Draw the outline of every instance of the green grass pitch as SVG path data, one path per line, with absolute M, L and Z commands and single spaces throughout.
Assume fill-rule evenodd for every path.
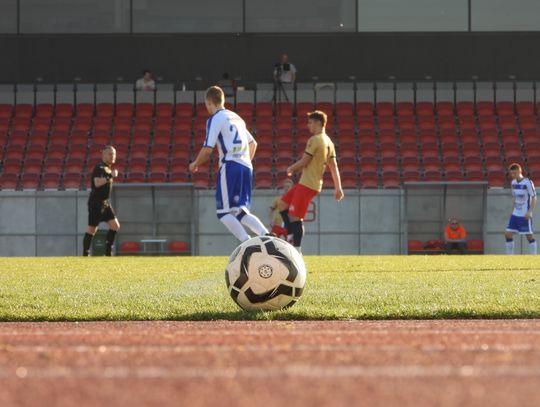
M 534 256 L 327 256 L 307 256 L 305 260 L 309 271 L 306 291 L 295 307 L 283 311 L 250 313 L 239 310 L 226 291 L 224 279 L 225 257 L 200 257 L 32 258 L 0 258 L 0 321 L 130 320 L 301 319 L 351 319 L 474 318 L 540 318 L 540 257 Z

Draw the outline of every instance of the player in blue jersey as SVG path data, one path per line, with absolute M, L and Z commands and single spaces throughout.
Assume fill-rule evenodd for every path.
M 514 244 L 513 237 L 514 233 L 525 234 L 529 243 L 529 250 L 530 254 L 537 254 L 537 244 L 533 235 L 532 222 L 533 211 L 536 205 L 537 199 L 535 188 L 533 183 L 530 179 L 526 178 L 522 175 L 522 167 L 518 164 L 514 163 L 509 166 L 510 175 L 512 179 L 511 186 L 513 198 L 513 210 L 505 233 L 506 241 L 506 254 L 514 254 Z
M 190 172 L 196 172 L 200 166 L 209 160 L 213 150 L 217 146 L 219 153 L 219 170 L 216 181 L 216 198 L 217 216 L 235 237 L 242 242 L 250 238 L 244 227 L 245 225 L 257 235 L 267 235 L 268 231 L 259 218 L 250 213 L 253 171 L 252 162 L 258 144 L 247 129 L 244 121 L 235 113 L 224 108 L 224 94 L 221 88 L 214 86 L 207 90 L 205 100 L 206 108 L 211 116 L 207 122 L 207 129 L 204 144 L 195 160 L 189 166 Z

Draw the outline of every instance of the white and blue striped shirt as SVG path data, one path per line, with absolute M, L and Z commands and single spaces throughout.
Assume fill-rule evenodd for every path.
M 514 204 L 513 215 L 521 217 L 524 217 L 530 208 L 531 204 L 531 200 L 536 194 L 535 188 L 533 183 L 529 178 L 524 178 L 518 181 L 514 179 L 511 184 L 512 192 L 514 199 Z
M 203 146 L 213 148 L 217 145 L 220 158 L 220 166 L 224 163 L 232 161 L 243 165 L 249 168 L 252 168 L 249 149 L 249 144 L 253 142 L 254 138 L 248 130 L 244 121 L 241 117 L 234 112 L 224 109 L 220 109 L 208 119 L 207 124 L 206 138 Z

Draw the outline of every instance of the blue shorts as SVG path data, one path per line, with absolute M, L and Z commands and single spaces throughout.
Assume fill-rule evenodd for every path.
M 238 214 L 242 209 L 248 214 L 251 202 L 252 184 L 253 175 L 252 174 L 252 169 L 241 164 L 234 162 L 228 161 L 221 166 L 217 175 L 216 184 L 216 210 L 218 215 L 229 213 Z
M 532 219 L 526 219 L 525 217 L 512 215 L 508 223 L 506 230 L 509 232 L 513 232 L 521 234 L 533 234 L 532 225 Z

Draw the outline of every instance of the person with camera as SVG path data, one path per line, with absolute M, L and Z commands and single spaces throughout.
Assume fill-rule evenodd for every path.
M 281 61 L 275 64 L 274 69 L 274 81 L 280 84 L 289 85 L 294 85 L 296 78 L 296 68 L 293 64 L 289 62 L 288 55 L 284 52 L 281 57 Z

